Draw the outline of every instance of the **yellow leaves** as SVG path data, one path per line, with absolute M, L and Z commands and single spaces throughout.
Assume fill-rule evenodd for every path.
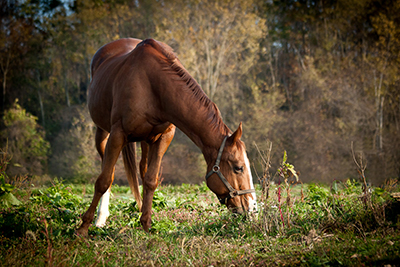
M 248 72 L 257 61 L 259 42 L 266 30 L 265 21 L 251 12 L 251 5 L 245 1 L 232 0 L 224 1 L 190 1 L 182 3 L 169 3 L 167 9 L 180 11 L 169 13 L 170 17 L 163 20 L 163 25 L 169 32 L 158 31 L 158 39 L 170 44 L 176 43 L 179 47 L 174 47 L 179 57 L 187 69 L 199 82 L 211 99 L 219 92 L 237 90 L 237 79 Z
M 117 40 L 121 38 L 119 34 L 117 32 L 112 38 L 112 40 Z
M 386 10 L 381 11 L 371 18 L 372 26 L 379 38 L 376 44 L 377 48 L 384 58 L 389 57 L 389 55 L 398 54 L 400 45 L 400 27 L 398 26 L 398 22 L 400 18 L 400 5 L 397 1 L 389 7 L 385 7 Z

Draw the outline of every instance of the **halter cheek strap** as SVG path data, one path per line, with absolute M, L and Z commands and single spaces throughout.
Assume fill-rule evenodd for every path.
M 229 191 L 229 194 L 224 198 L 222 198 L 218 197 L 220 203 L 223 204 L 227 204 L 227 203 L 230 199 L 240 195 L 242 195 L 256 192 L 255 191 L 255 189 L 239 190 L 234 189 L 223 175 L 220 170 L 220 166 L 219 166 L 222 155 L 225 145 L 227 138 L 228 137 L 225 137 L 220 147 L 215 164 L 212 168 L 210 172 L 208 172 L 206 176 L 206 181 L 212 174 L 216 173 L 225 185 Z

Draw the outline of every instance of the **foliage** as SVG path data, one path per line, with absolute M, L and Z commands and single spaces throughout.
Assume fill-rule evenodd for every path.
M 3 116 L 3 121 L 6 127 L 1 133 L 2 143 L 2 147 L 7 147 L 8 152 L 12 158 L 7 171 L 11 176 L 18 174 L 24 174 L 28 173 L 41 175 L 47 166 L 47 158 L 50 147 L 49 142 L 45 140 L 45 135 L 43 131 L 37 123 L 37 118 L 29 113 L 18 104 L 18 100 L 16 100 L 13 107 L 5 112 Z
M 18 206 L 6 207 L 2 210 L 0 220 L 0 232 L 7 237 L 24 237 L 27 233 L 34 236 L 41 235 L 45 229 L 45 225 L 52 228 L 52 234 L 56 237 L 62 235 L 72 236 L 79 222 L 78 212 L 82 204 L 82 199 L 71 192 L 69 188 L 56 179 L 53 186 L 43 189 L 37 189 L 32 191 L 29 199 Z
M 5 183 L 4 179 L 5 178 L 0 175 L 0 205 L 3 207 L 9 207 L 13 205 L 19 205 L 22 203 L 11 193 L 15 188 L 15 187 L 9 184 Z
M 266 231 L 261 225 L 261 212 L 267 212 L 272 220 L 280 220 L 280 216 L 271 205 L 277 204 L 277 194 L 260 205 L 262 210 L 250 218 L 234 215 L 220 205 L 209 190 L 200 189 L 206 185 L 161 186 L 155 194 L 152 234 L 148 235 L 141 230 L 139 220 L 140 214 L 128 198 L 129 190 L 128 186 L 115 188 L 110 207 L 110 216 L 104 228 L 91 227 L 89 231 L 90 237 L 85 239 L 75 237 L 73 233 L 79 223 L 79 216 L 87 206 L 89 199 L 79 197 L 87 186 L 68 186 L 56 180 L 52 186 L 34 189 L 29 200 L 17 207 L 7 208 L 3 207 L 0 211 L 0 258 L 4 266 L 29 264 L 44 265 L 51 261 L 55 265 L 80 265 L 84 264 L 125 265 L 185 266 L 189 264 L 198 265 L 272 265 L 278 263 L 282 265 L 315 265 L 326 264 L 354 266 L 364 263 L 373 265 L 392 264 L 397 261 L 400 249 L 400 240 L 397 234 L 398 228 L 398 205 L 384 189 L 376 189 L 385 200 L 375 204 L 385 207 L 387 214 L 396 214 L 384 218 L 384 225 L 376 224 L 370 210 L 366 210 L 356 191 L 361 193 L 361 186 L 351 181 L 342 184 L 351 184 L 352 190 L 348 191 L 346 187 L 338 188 L 334 193 L 325 186 L 318 184 L 308 185 L 304 200 L 294 201 L 290 212 L 290 224 Z M 292 192 L 295 198 L 300 198 L 300 188 L 294 187 Z M 286 211 L 284 202 L 282 208 Z
M 219 98 L 227 99 L 227 94 L 232 105 L 236 105 L 234 95 L 239 93 L 237 88 L 238 80 L 252 69 L 257 60 L 258 44 L 266 30 L 263 19 L 251 12 L 252 7 L 250 3 L 246 1 L 228 0 L 230 1 L 169 1 L 166 7 L 166 16 L 161 21 L 157 34 L 159 39 L 171 44 L 175 49 L 184 64 L 196 79 L 210 98 L 215 102 Z M 219 100 L 220 108 L 224 110 L 227 103 Z
M 287 153 L 285 150 L 282 162 L 277 174 L 287 182 L 288 179 L 292 176 L 294 176 L 296 180 L 297 183 L 298 181 L 298 175 L 296 171 L 295 170 L 293 165 L 287 162 Z
M 300 170 L 304 181 L 331 181 L 355 176 L 349 151 L 350 142 L 354 142 L 356 150 L 364 153 L 369 166 L 368 181 L 377 185 L 390 177 L 398 177 L 400 157 L 400 101 L 398 71 L 400 7 L 398 0 L 383 5 L 373 0 L 359 1 L 309 1 L 297 2 L 224 0 L 214 1 L 181 0 L 117 1 L 107 0 L 47 1 L 30 1 L 6 1 L 1 4 L 2 19 L 0 23 L 0 79 L 2 83 L 1 112 L 13 106 L 14 100 L 19 97 L 21 106 L 36 117 L 47 134 L 44 140 L 51 141 L 54 150 L 62 149 L 62 145 L 52 142 L 58 139 L 74 139 L 74 133 L 66 131 L 62 118 L 71 123 L 73 118 L 63 115 L 68 109 L 85 104 L 90 80 L 90 62 L 95 51 L 106 43 L 123 37 L 156 38 L 171 45 L 185 66 L 219 108 L 228 126 L 233 128 L 243 120 L 245 141 L 255 141 L 261 145 L 267 137 L 281 151 L 286 150 Z M 194 177 L 189 182 L 198 182 L 201 154 L 194 146 L 189 146 L 187 161 L 196 166 L 179 176 L 165 169 L 165 182 L 176 177 Z M 73 176 L 84 180 L 92 173 L 93 155 L 86 151 L 76 164 Z M 175 158 L 189 142 L 177 136 L 176 145 L 166 157 L 166 162 L 174 165 L 171 169 L 182 169 Z M 251 161 L 256 158 L 257 150 L 248 145 L 248 151 Z M 53 170 L 57 170 L 63 163 L 61 158 L 51 162 Z M 65 165 L 71 165 L 71 159 L 66 155 Z M 41 168 L 24 166 L 30 170 L 41 170 Z M 262 171 L 262 166 L 255 164 L 256 171 Z M 81 121 L 80 115 L 75 113 L 76 120 Z M 278 167 L 278 158 L 272 161 Z
M 4 150 L 0 150 L 0 201 L 0 205 L 3 207 L 9 207 L 13 205 L 18 205 L 21 203 L 12 193 L 12 192 L 15 188 L 15 186 L 8 183 L 5 181 L 9 180 L 7 175 L 6 172 L 7 165 L 9 164 L 10 158 L 8 154 L 7 153 L 7 148 Z

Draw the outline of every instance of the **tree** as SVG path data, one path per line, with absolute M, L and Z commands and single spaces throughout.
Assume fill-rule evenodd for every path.
M 390 118 L 398 118 L 397 99 L 398 93 L 398 63 L 398 44 L 399 6 L 398 1 L 381 2 L 372 0 L 362 1 L 306 1 L 265 2 L 260 8 L 265 14 L 270 31 L 265 40 L 266 49 L 275 56 L 271 57 L 276 88 L 286 95 L 286 104 L 281 107 L 280 111 L 285 119 L 276 125 L 270 133 L 276 143 L 283 145 L 296 159 L 295 165 L 304 166 L 303 179 L 328 180 L 354 175 L 349 164 L 351 160 L 349 150 L 350 142 L 354 140 L 358 148 L 367 154 L 372 181 L 379 183 L 383 181 L 377 170 L 384 169 L 385 177 L 398 175 L 399 169 L 395 163 L 399 153 L 393 151 L 393 140 L 397 140 L 398 132 Z M 390 95 L 391 107 L 385 102 Z M 390 141 L 390 146 L 385 146 L 385 139 Z
M 251 3 L 237 0 L 219 1 L 205 1 L 183 0 L 166 2 L 164 10 L 165 14 L 161 24 L 158 28 L 157 38 L 171 45 L 175 50 L 183 64 L 199 83 L 208 96 L 219 105 L 220 109 L 235 113 L 235 98 L 241 84 L 241 80 L 257 62 L 259 43 L 265 33 L 265 21 L 253 13 Z

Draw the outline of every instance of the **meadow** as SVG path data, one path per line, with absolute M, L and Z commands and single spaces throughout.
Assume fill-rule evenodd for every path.
M 259 208 L 258 214 L 240 216 L 230 213 L 226 208 L 219 205 L 216 198 L 204 183 L 197 185 L 183 184 L 178 186 L 160 185 L 154 197 L 151 234 L 145 233 L 140 226 L 138 210 L 128 187 L 122 186 L 113 186 L 110 208 L 110 216 L 104 228 L 90 227 L 88 238 L 77 237 L 74 232 L 80 223 L 80 216 L 88 206 L 93 193 L 93 185 L 68 184 L 57 179 L 47 186 L 10 186 L 2 180 L 1 195 L 12 194 L 19 200 L 14 206 L 3 200 L 0 210 L 0 261 L 2 266 L 333 266 L 396 266 L 400 260 L 400 203 L 395 197 L 400 188 L 396 180 L 388 180 L 384 187 L 369 188 L 367 199 L 363 194 L 362 184 L 354 180 L 337 181 L 328 186 L 317 184 L 271 184 L 267 187 L 256 186 Z

